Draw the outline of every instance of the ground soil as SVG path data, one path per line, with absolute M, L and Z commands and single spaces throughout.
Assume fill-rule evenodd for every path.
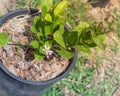
M 9 11 L 11 7 L 15 5 L 15 1 L 17 0 L 0 0 L 0 14 L 4 14 L 8 12 Z
M 112 95 L 113 96 L 120 96 L 120 87 L 117 82 L 114 78 L 114 75 L 120 73 L 120 41 L 116 34 L 117 26 L 115 25 L 117 16 L 115 12 L 120 12 L 120 0 L 97 0 L 99 1 L 95 3 L 88 7 L 91 9 L 88 11 L 88 15 L 89 13 L 90 17 L 94 17 L 94 19 L 98 22 L 102 22 L 103 25 L 109 29 L 110 29 L 109 32 L 106 37 L 106 41 L 105 42 L 106 46 L 105 50 L 93 49 L 92 48 L 93 58 L 89 60 L 88 59 L 86 63 L 86 67 L 92 68 L 90 67 L 94 66 L 98 66 L 98 69 L 96 70 L 95 79 L 95 84 L 99 85 L 99 83 L 103 81 L 105 77 L 112 79 L 112 81 L 116 86 L 114 91 Z M 113 74 L 111 76 L 110 73 L 107 71 L 109 70 L 113 71 Z M 93 0 L 81 0 L 87 2 Z M 114 25 L 109 27 L 110 24 L 113 24 L 114 22 Z

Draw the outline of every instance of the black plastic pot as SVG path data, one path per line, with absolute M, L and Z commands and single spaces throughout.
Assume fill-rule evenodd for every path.
M 26 80 L 17 76 L 16 76 L 7 70 L 2 63 L 1 61 L 0 64 L 0 96 L 42 96 L 42 94 L 46 92 L 54 83 L 60 80 L 66 76 L 73 68 L 75 64 L 77 57 L 77 52 L 78 51 L 74 50 L 75 54 L 74 58 L 71 61 L 71 65 L 70 63 L 66 71 L 57 77 L 53 79 L 46 81 L 39 82 Z M 15 11 L 11 12 L 10 12 L 2 17 L 0 20 L 0 26 L 1 26 L 10 19 L 16 16 L 22 15 L 25 14 L 30 14 L 30 15 L 34 14 L 38 12 L 38 10 L 34 9 L 29 10 L 27 9 L 22 9 L 18 10 Z

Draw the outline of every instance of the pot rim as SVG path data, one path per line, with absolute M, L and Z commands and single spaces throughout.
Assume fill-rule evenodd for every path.
M 0 64 L 0 69 L 7 75 L 13 79 L 20 82 L 25 83 L 23 84 L 35 85 L 39 86 L 40 85 L 47 85 L 52 84 L 58 81 L 64 77 L 69 73 L 70 73 L 70 72 L 73 68 L 76 62 L 77 57 L 77 53 L 78 53 L 76 49 L 74 49 L 74 56 L 70 61 L 70 63 L 68 67 L 65 72 L 62 73 L 58 76 L 52 79 L 45 81 L 34 81 L 26 80 L 22 78 L 17 76 L 12 73 L 6 68 L 5 67 L 1 61 Z M 24 8 L 26 9 L 19 9 L 8 13 L 3 16 L 2 17 L 0 20 L 0 26 L 1 26 L 8 20 L 16 16 L 26 14 L 33 14 L 38 12 L 38 10 L 36 9 L 30 9 Z

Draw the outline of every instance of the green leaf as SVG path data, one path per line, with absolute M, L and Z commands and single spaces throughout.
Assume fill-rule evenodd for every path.
M 92 54 L 89 46 L 85 45 L 77 45 L 73 47 L 79 51 L 86 53 L 90 55 Z
M 35 30 L 36 30 L 41 33 L 41 35 L 43 35 L 44 36 L 45 35 L 45 25 L 44 22 L 40 19 L 38 21 L 36 21 L 36 23 L 34 24 Z M 33 29 L 34 32 L 34 29 Z M 36 34 L 36 33 L 35 33 Z M 39 34 L 40 35 L 40 34 Z
M 44 24 L 40 26 L 39 29 L 39 35 L 42 35 L 40 36 L 45 37 L 45 25 Z
M 56 50 L 59 55 L 65 58 L 68 58 L 69 59 L 74 57 L 74 53 L 72 51 L 62 48 L 60 50 Z
M 65 48 L 66 47 L 64 41 L 62 34 L 58 31 L 56 31 L 53 36 L 56 42 L 61 45 L 61 46 Z
M 35 51 L 34 55 L 36 60 L 40 60 L 44 59 L 45 55 L 43 51 L 43 47 L 40 46 L 39 49 L 35 50 Z
M 97 35 L 97 38 L 96 39 L 103 43 L 105 40 L 106 35 L 102 33 L 102 34 Z
M 42 6 L 42 10 L 41 15 L 42 13 L 42 18 L 46 18 L 45 17 L 47 13 L 47 7 L 46 6 Z M 45 0 L 40 0 L 43 1 Z
M 41 54 L 37 52 L 35 52 L 34 56 L 36 60 L 43 60 L 45 56 L 46 55 Z
M 41 31 L 39 32 L 36 33 L 36 34 L 38 38 L 39 40 L 41 35 L 42 36 L 43 36 Z
M 38 49 L 39 47 L 39 42 L 37 40 L 33 40 L 32 42 L 31 40 L 30 47 L 31 45 L 34 49 Z
M 92 32 L 86 29 L 87 30 L 82 31 L 79 37 L 78 41 L 81 45 L 82 44 L 86 45 L 90 47 L 95 47 L 96 45 L 93 39 L 94 36 L 93 36 Z
M 9 39 L 8 35 L 4 33 L 0 33 L 0 46 L 4 47 L 5 46 L 6 46 L 9 40 Z
M 79 32 L 79 36 L 83 30 L 90 26 L 89 23 L 85 22 L 83 22 L 81 23 L 74 28 L 73 31 L 75 31 Z
M 41 0 L 41 6 L 46 6 L 47 10 L 49 10 L 52 6 L 53 3 L 52 0 Z
M 65 0 L 61 2 L 55 7 L 54 12 L 55 17 L 56 16 L 59 15 L 66 9 L 68 5 L 68 1 Z
M 37 33 L 37 31 L 35 27 L 36 26 L 31 26 L 31 30 L 33 33 Z
M 51 26 L 45 26 L 45 36 L 48 36 L 51 32 Z
M 45 19 L 46 21 L 51 22 L 52 22 L 52 18 L 50 14 L 46 14 Z
M 34 30 L 39 31 L 40 26 L 42 30 L 44 26 L 44 25 L 40 17 L 39 16 L 35 16 L 34 21 L 34 27 L 36 28 L 31 30 L 36 31 Z
M 104 43 L 106 35 L 104 34 L 100 34 L 98 35 L 94 38 L 93 38 L 95 43 L 96 43 L 97 46 L 103 48 L 104 47 Z
M 39 16 L 35 16 L 34 19 L 34 25 L 36 25 L 36 24 L 40 19 L 40 17 Z
M 78 36 L 78 32 L 69 32 L 67 37 L 64 37 L 68 39 L 67 40 L 68 46 L 75 46 L 77 44 Z
M 55 22 L 55 23 L 59 25 L 62 24 L 64 25 L 66 21 L 66 19 L 62 18 L 60 18 L 58 17 Z
M 63 16 L 63 14 L 62 15 L 58 15 L 59 18 L 65 19 L 66 17 L 66 14 L 64 14 L 65 16 Z
M 60 33 L 63 34 L 64 32 L 64 25 L 60 25 L 59 28 Z

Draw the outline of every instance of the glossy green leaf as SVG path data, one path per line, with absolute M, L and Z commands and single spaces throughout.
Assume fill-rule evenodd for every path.
M 78 43 L 80 44 L 84 44 L 89 46 L 90 47 L 95 47 L 96 45 L 92 37 L 93 37 L 91 30 L 89 32 L 89 28 L 85 29 L 84 32 L 83 30 L 79 36 Z M 79 32 L 78 33 L 79 35 Z
M 51 26 L 45 26 L 45 36 L 48 36 L 51 32 Z
M 69 59 L 74 57 L 74 53 L 72 51 L 62 48 L 60 50 L 56 50 L 59 55 L 65 58 L 68 58 Z
M 95 43 L 96 43 L 96 45 L 102 48 L 103 47 L 104 47 L 105 36 L 106 38 L 105 34 L 100 34 L 95 37 L 97 38 L 93 38 Z
M 89 46 L 85 45 L 77 45 L 73 47 L 79 51 L 86 53 L 90 55 L 92 54 Z
M 59 25 L 62 24 L 64 25 L 66 21 L 66 19 L 62 18 L 57 18 L 55 23 Z
M 64 38 L 67 38 L 68 45 L 71 46 L 75 46 L 77 44 L 78 36 L 78 32 L 69 32 L 68 36 Z
M 36 60 L 43 60 L 45 56 L 46 55 L 41 54 L 37 52 L 35 52 L 34 56 Z
M 102 34 L 97 35 L 96 39 L 100 41 L 100 42 L 104 42 L 105 40 L 106 35 L 102 33 Z
M 36 28 L 31 30 L 36 31 L 34 30 L 39 31 L 40 26 L 42 28 L 44 25 L 40 17 L 39 16 L 35 16 L 34 21 L 34 28 Z
M 45 22 L 45 36 L 47 36 L 51 34 L 52 36 L 54 28 L 53 27 L 53 23 L 51 22 Z
M 36 26 L 31 26 L 31 30 L 33 33 L 37 33 L 37 31 L 35 27 Z
M 39 42 L 37 40 L 33 40 L 32 42 L 31 40 L 30 46 L 31 46 L 36 49 L 40 48 L 39 47 Z
M 62 14 L 60 15 L 58 15 L 58 17 L 63 19 L 66 18 L 66 15 L 67 14 Z M 63 15 L 64 15 L 65 15 L 64 17 Z
M 51 22 L 52 22 L 52 18 L 50 14 L 46 14 L 45 19 L 46 21 Z
M 43 37 L 45 37 L 45 25 L 43 23 L 39 28 L 39 35 Z
M 42 13 L 42 18 L 46 18 L 45 17 L 47 13 L 47 7 L 46 6 L 42 6 L 42 10 L 41 15 Z M 45 0 L 41 0 L 43 1 Z
M 37 32 L 36 34 L 39 40 L 40 40 L 41 35 L 42 37 L 42 32 Z
M 44 52 L 43 51 L 43 47 L 40 46 L 37 50 L 35 50 L 34 56 L 36 60 L 43 60 L 45 56 Z
M 35 16 L 34 19 L 34 25 L 36 25 L 36 24 L 40 19 L 40 17 L 39 16 Z
M 34 25 L 36 29 L 36 31 L 37 29 L 40 34 L 38 35 L 42 34 L 40 35 L 45 36 L 45 26 L 44 22 L 40 19 L 41 20 L 37 21 L 36 25 Z M 37 35 L 37 34 L 36 33 L 36 35 Z
M 64 0 L 58 4 L 55 8 L 54 11 L 54 15 L 56 16 L 60 14 L 66 9 L 68 5 L 68 1 Z
M 62 34 L 58 31 L 56 31 L 53 36 L 54 36 L 55 41 L 63 47 L 65 48 L 65 45 L 64 40 Z
M 78 31 L 79 35 L 80 35 L 82 31 L 86 28 L 90 26 L 87 22 L 83 22 L 81 23 L 74 28 L 73 31 Z
M 63 34 L 64 32 L 64 25 L 60 25 L 59 28 L 60 33 Z
M 9 39 L 8 35 L 4 33 L 0 33 L 0 46 L 4 47 L 5 46 L 6 46 L 9 40 Z

